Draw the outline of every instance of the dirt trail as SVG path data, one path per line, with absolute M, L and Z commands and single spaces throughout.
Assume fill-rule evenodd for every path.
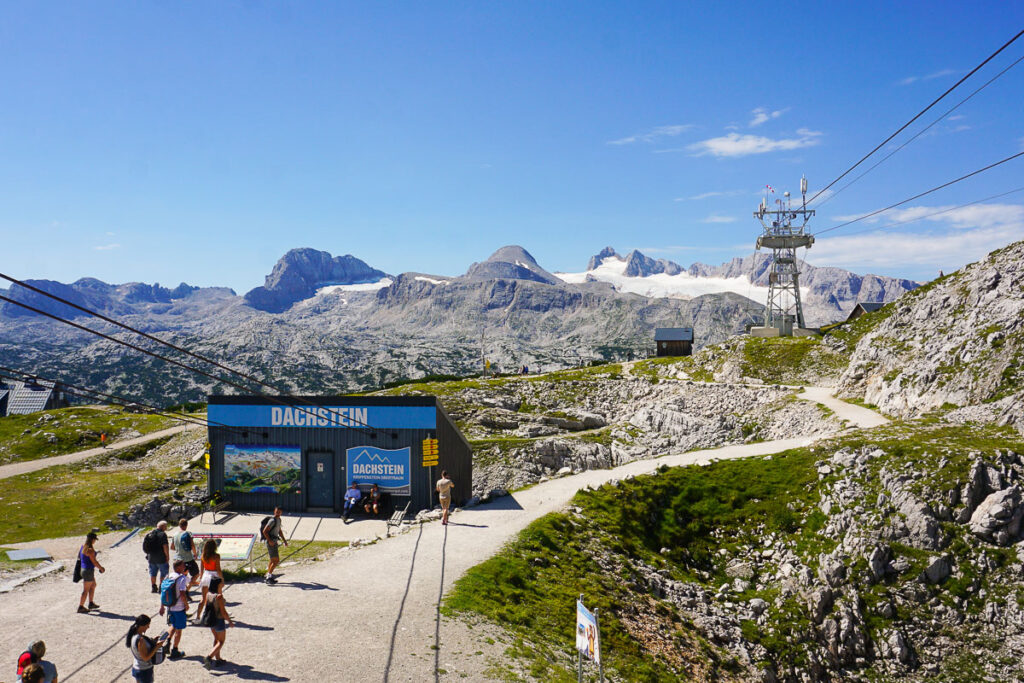
M 102 447 L 89 449 L 68 454 L 14 463 L 0 466 L 0 479 L 2 479 L 59 465 L 74 463 L 96 455 L 116 452 L 135 445 L 141 444 L 180 433 L 186 430 L 197 430 L 203 428 L 199 425 L 193 425 L 181 425 L 150 433 L 131 439 L 115 442 L 106 448 Z
M 183 683 L 228 674 L 243 680 L 280 681 L 376 681 L 483 680 L 489 657 L 500 657 L 504 646 L 484 640 L 494 632 L 437 617 L 440 598 L 465 571 L 493 555 L 531 521 L 563 507 L 579 489 L 632 475 L 650 473 L 659 467 L 692 464 L 712 458 L 725 459 L 765 455 L 808 444 L 813 438 L 792 439 L 732 446 L 633 462 L 611 470 L 595 470 L 542 483 L 520 492 L 453 515 L 449 527 L 435 521 L 371 546 L 338 552 L 327 561 L 285 568 L 276 587 L 254 582 L 230 585 L 228 593 L 229 609 L 240 627 L 229 630 L 223 657 L 239 664 L 209 673 L 202 669 L 201 659 L 213 642 L 208 629 L 188 628 L 181 641 L 187 659 L 160 665 L 156 680 Z M 1 661 L 13 661 L 32 638 L 43 638 L 63 682 L 130 681 L 128 653 L 122 642 L 131 617 L 142 611 L 153 614 L 158 607 L 157 596 L 150 594 L 139 538 L 99 555 L 109 570 L 98 578 L 97 601 L 104 607 L 100 615 L 75 615 L 78 591 L 68 577 L 45 579 L 0 597 Z M 874 426 L 879 415 L 856 405 L 841 416 L 857 425 Z M 830 395 L 807 390 L 801 398 L 824 401 Z

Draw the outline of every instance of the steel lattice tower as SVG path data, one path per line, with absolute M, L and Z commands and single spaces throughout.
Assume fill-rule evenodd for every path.
M 814 244 L 814 237 L 807 230 L 808 221 L 816 212 L 806 207 L 807 180 L 802 177 L 801 182 L 802 206 L 795 209 L 791 207 L 790 193 L 785 191 L 783 199 L 776 199 L 774 208 L 769 208 L 767 197 L 763 198 L 757 211 L 753 214 L 762 224 L 763 232 L 757 239 L 757 249 L 766 248 L 772 249 L 773 253 L 769 274 L 769 292 L 765 310 L 764 326 L 778 328 L 780 336 L 791 336 L 794 321 L 800 329 L 806 327 L 802 307 L 799 285 L 799 273 L 796 252 L 800 247 L 808 248 Z M 793 302 L 795 310 L 793 315 L 787 312 L 787 294 Z

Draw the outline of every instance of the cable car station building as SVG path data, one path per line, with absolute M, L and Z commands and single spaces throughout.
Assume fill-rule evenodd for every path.
M 459 505 L 470 496 L 472 488 L 472 454 L 470 446 L 435 397 L 321 396 L 299 397 L 209 396 L 207 420 L 209 424 L 209 490 L 230 501 L 233 510 L 254 512 L 271 511 L 276 505 L 289 512 L 341 512 L 346 488 L 355 480 L 365 494 L 375 482 L 385 494 L 385 514 L 411 501 L 410 512 L 432 508 L 438 501 L 435 484 L 445 469 L 454 482 L 453 505 Z

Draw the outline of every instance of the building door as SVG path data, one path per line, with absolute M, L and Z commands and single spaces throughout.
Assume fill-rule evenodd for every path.
M 308 464 L 307 475 L 307 507 L 334 508 L 334 491 L 333 452 L 309 452 L 307 460 Z

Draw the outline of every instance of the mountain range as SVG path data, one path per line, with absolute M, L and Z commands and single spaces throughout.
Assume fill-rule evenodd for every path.
M 524 365 L 546 370 L 593 360 L 639 357 L 651 351 L 654 327 L 693 326 L 696 347 L 719 341 L 760 321 L 770 258 L 760 253 L 716 266 L 695 263 L 688 268 L 634 251 L 623 257 L 609 247 L 592 257 L 584 274 L 550 273 L 521 246 L 505 246 L 458 277 L 414 272 L 390 275 L 351 255 L 337 256 L 310 248 L 292 249 L 279 260 L 262 285 L 240 296 L 226 287 L 196 288 L 183 283 L 174 288 L 136 283 L 110 285 L 88 277 L 69 284 L 31 279 L 26 283 L 199 352 L 278 384 L 283 391 L 354 391 L 397 379 L 442 373 L 463 374 L 480 370 L 484 357 L 506 372 Z M 0 356 L 6 365 L 107 390 L 130 391 L 139 398 L 194 400 L 216 387 L 214 383 L 5 302 L 0 305 Z M 809 325 L 839 319 L 860 300 L 890 301 L 918 285 L 914 282 L 801 264 Z M 113 334 L 117 328 L 16 284 L 4 295 L 39 309 Z

